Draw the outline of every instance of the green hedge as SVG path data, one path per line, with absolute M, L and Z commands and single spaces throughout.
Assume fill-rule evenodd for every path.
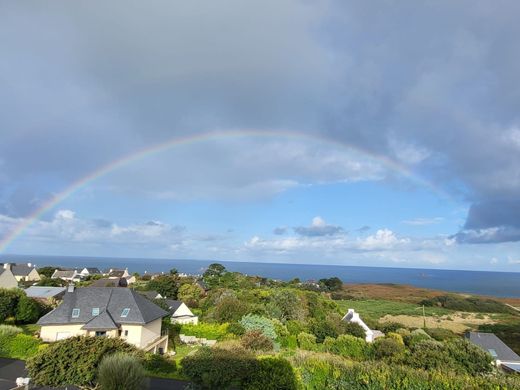
M 226 323 L 222 324 L 204 323 L 200 323 L 196 325 L 190 324 L 184 324 L 181 326 L 180 333 L 185 335 L 198 337 L 199 338 L 205 338 L 211 340 L 222 340 L 228 333 L 228 328 L 229 324 Z
M 22 333 L 13 334 L 7 334 L 0 335 L 0 356 L 25 360 L 35 355 L 38 351 L 42 342 L 38 339 L 32 336 L 26 335 Z
M 397 365 L 388 365 L 380 361 L 374 362 L 352 362 L 330 354 L 305 352 L 301 351 L 292 360 L 301 380 L 300 388 L 304 390 L 334 389 L 365 390 L 387 389 L 398 390 L 465 390 L 469 389 L 496 390 L 516 389 L 520 388 L 520 379 L 512 377 L 498 375 L 494 376 L 479 376 L 459 375 L 433 370 L 426 371 Z

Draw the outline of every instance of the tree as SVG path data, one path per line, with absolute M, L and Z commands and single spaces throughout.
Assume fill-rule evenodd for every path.
M 33 323 L 37 321 L 40 316 L 41 312 L 41 307 L 38 302 L 24 294 L 22 294 L 19 299 L 17 304 L 15 316 L 17 323 Z
M 209 265 L 203 275 L 203 281 L 211 288 L 218 286 L 220 283 L 221 278 L 226 272 L 226 268 L 222 265 L 218 263 L 214 263 Z
M 0 288 L 0 322 L 4 323 L 3 322 L 10 317 L 15 317 L 16 313 L 16 308 L 21 295 L 25 295 L 21 290 L 15 289 L 6 289 Z
M 246 332 L 256 330 L 261 331 L 264 335 L 273 340 L 277 339 L 277 336 L 273 322 L 268 318 L 252 314 L 248 314 L 242 318 L 239 322 L 244 328 Z
M 305 311 L 303 303 L 300 297 L 293 291 L 286 289 L 275 290 L 270 299 L 270 303 L 268 304 L 267 309 L 270 315 L 282 321 L 293 320 L 303 320 L 305 317 Z
M 173 268 L 169 270 L 169 274 L 172 275 L 177 276 L 178 274 L 178 270 L 175 268 Z
M 198 307 L 200 299 L 204 296 L 204 292 L 198 285 L 194 284 L 184 284 L 179 287 L 178 294 L 178 299 L 181 300 L 191 307 Z
M 177 299 L 178 288 L 177 279 L 175 276 L 169 275 L 160 275 L 154 279 L 149 281 L 147 286 L 148 290 L 155 290 L 164 297 L 173 299 Z
M 119 352 L 135 355 L 140 361 L 144 357 L 143 353 L 119 338 L 103 337 L 93 337 L 77 336 L 50 344 L 47 348 L 41 350 L 33 357 L 27 361 L 27 370 L 34 383 L 41 386 L 60 387 L 68 385 L 73 385 L 87 389 L 96 387 L 98 367 L 103 357 Z
M 365 331 L 359 324 L 352 322 L 345 322 L 343 326 L 345 334 L 349 334 L 356 337 L 363 338 L 363 340 L 366 336 Z
M 241 339 L 241 345 L 245 348 L 249 350 L 256 351 L 271 351 L 274 347 L 273 340 L 265 336 L 261 331 L 257 330 L 253 330 L 245 333 Z
M 321 287 L 321 288 L 327 291 L 336 291 L 341 289 L 343 285 L 343 284 L 342 280 L 337 277 L 333 277 L 329 278 L 326 278 L 318 280 Z
M 55 271 L 56 270 L 61 270 L 60 268 L 51 266 L 46 266 L 37 269 L 38 273 L 40 276 L 44 276 L 48 278 L 52 278 L 51 277 Z
M 213 315 L 216 321 L 221 323 L 228 322 L 234 322 L 240 320 L 243 316 L 249 312 L 249 305 L 245 302 L 232 295 L 226 295 L 221 298 L 218 302 L 215 308 Z
M 98 382 L 102 390 L 118 390 L 122 389 L 129 390 L 139 390 L 143 388 L 143 383 L 145 376 L 145 371 L 140 361 L 134 356 L 120 353 L 105 356 L 99 365 L 98 372 Z

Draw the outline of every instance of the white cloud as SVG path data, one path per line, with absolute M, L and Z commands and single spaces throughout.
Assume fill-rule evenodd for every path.
M 491 257 L 490 264 L 492 264 L 493 265 L 498 264 L 499 261 L 498 258 L 494 257 L 492 259 Z
M 358 245 L 360 249 L 367 250 L 387 250 L 397 248 L 397 247 L 409 244 L 412 241 L 408 238 L 398 238 L 391 230 L 387 229 L 380 229 L 373 235 L 371 235 L 363 239 L 358 238 Z

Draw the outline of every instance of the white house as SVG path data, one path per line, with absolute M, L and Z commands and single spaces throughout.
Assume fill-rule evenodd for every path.
M 347 313 L 342 320 L 348 322 L 355 323 L 361 326 L 365 332 L 365 341 L 370 343 L 374 341 L 377 337 L 383 337 L 384 335 L 383 333 L 377 330 L 371 330 L 364 322 L 360 317 L 358 313 L 353 309 L 348 309 Z
M 171 315 L 171 323 L 188 324 L 198 324 L 198 317 L 193 314 L 186 304 L 181 301 L 175 300 L 165 299 L 167 304 Z
M 21 281 L 39 281 L 41 280 L 40 276 L 35 267 L 32 263 L 22 264 L 8 263 L 3 264 L 4 269 L 8 267 L 18 282 Z
M 88 287 L 75 289 L 73 286 L 69 286 L 61 304 L 57 308 L 40 318 L 37 324 L 41 326 L 40 337 L 47 342 L 51 342 L 79 335 L 103 337 L 118 337 L 133 345 L 146 351 L 162 353 L 167 351 L 168 341 L 168 334 L 162 330 L 162 318 L 170 314 L 158 306 L 133 290 L 126 288 L 102 288 Z
M 10 264 L 3 264 L 5 265 L 1 268 L 0 269 L 0 288 L 7 288 L 5 289 L 13 288 L 17 288 L 18 286 L 18 282 L 11 270 L 11 268 Z
M 80 281 L 83 279 L 83 275 L 75 270 L 60 270 L 56 269 L 50 278 L 55 279 L 60 279 L 71 282 L 72 281 Z
M 101 271 L 97 268 L 93 267 L 85 267 L 80 273 L 83 277 L 97 275 L 102 275 Z

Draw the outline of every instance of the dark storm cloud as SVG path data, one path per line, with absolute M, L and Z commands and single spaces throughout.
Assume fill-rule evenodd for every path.
M 287 0 L 254 2 L 227 1 L 223 3 L 160 1 L 145 3 L 120 1 L 102 2 L 1 2 L 0 7 L 0 137 L 0 199 L 3 211 L 22 216 L 39 196 L 40 184 L 21 186 L 35 175 L 49 178 L 45 190 L 51 192 L 107 162 L 150 143 L 205 130 L 245 127 L 284 128 L 323 134 L 399 160 L 453 194 L 473 203 L 463 234 L 490 228 L 504 232 L 519 225 L 510 222 L 520 195 L 520 81 L 516 74 L 520 68 L 519 23 L 520 3 L 516 1 L 490 1 L 385 2 L 337 1 L 311 3 Z M 251 172 L 237 172 L 231 181 L 246 192 L 267 185 L 271 194 L 293 185 L 273 180 L 278 166 L 273 163 L 273 176 L 253 183 Z M 33 193 L 9 201 L 9 193 L 29 187 Z M 198 155 L 185 160 L 183 165 L 196 168 L 200 164 Z M 217 176 L 211 170 L 207 177 L 199 177 L 194 189 Z M 218 161 L 218 151 L 209 150 L 204 155 L 208 161 Z M 164 176 L 151 174 L 145 180 L 163 183 Z M 503 234 L 501 240 L 519 240 L 515 234 Z M 307 170 L 300 164 L 297 174 Z

